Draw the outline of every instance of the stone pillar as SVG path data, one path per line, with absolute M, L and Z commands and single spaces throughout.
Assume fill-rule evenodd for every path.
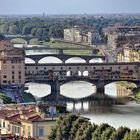
M 62 62 L 64 65 L 66 60 L 64 58 L 63 60 L 62 58 Z
M 96 86 L 96 93 L 100 94 L 104 94 L 105 92 L 105 87 L 104 89 L 105 84 L 104 86 L 104 80 L 98 80 L 98 82 Z
M 90 60 L 89 59 L 85 59 L 86 63 L 87 64 L 88 64 Z
M 63 55 L 63 49 L 59 49 L 59 54 L 62 55 Z
M 37 59 L 34 60 L 36 65 L 37 63 L 38 65 L 38 60 Z
M 51 99 L 52 97 L 53 101 L 58 102 L 59 101 L 60 91 L 60 86 L 58 82 L 59 81 L 52 81 L 50 82 L 51 88 Z
M 75 102 L 73 102 L 73 110 L 77 109 L 75 107 Z
M 84 110 L 84 104 L 82 100 L 81 105 L 81 110 Z

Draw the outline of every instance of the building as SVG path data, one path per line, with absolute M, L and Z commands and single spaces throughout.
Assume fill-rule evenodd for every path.
M 129 44 L 124 45 L 124 48 L 120 51 L 119 52 L 117 56 L 117 62 L 140 62 L 140 44 L 136 44 L 133 46 Z
M 0 41 L 0 84 L 2 88 L 2 86 L 13 85 L 22 85 L 20 86 L 24 85 L 25 81 L 25 68 L 24 55 L 22 51 L 16 48 L 14 48 L 12 43 L 7 41 Z
M 136 39 L 134 40 L 137 40 L 137 36 L 139 36 L 140 34 L 140 26 L 126 26 L 116 25 L 118 26 L 108 27 L 103 31 L 105 36 L 107 36 L 107 45 L 109 50 L 114 50 L 119 46 L 120 48 L 122 44 L 120 44 L 120 40 L 121 41 L 123 41 L 124 37 L 128 38 L 126 37 L 130 38 L 131 37 Z M 129 39 L 126 39 L 126 40 L 128 44 Z M 126 43 L 125 41 L 124 43 Z M 122 40 L 121 39 L 122 37 Z
M 0 112 L 0 131 L 1 135 L 8 135 L 25 138 L 33 138 L 37 140 L 48 140 L 48 137 L 50 133 L 51 128 L 53 125 L 55 121 L 55 119 L 53 119 L 50 117 L 46 117 L 42 114 L 37 106 L 31 106 L 27 107 L 22 107 L 18 108 L 6 107 L 1 109 Z
M 140 44 L 140 26 L 116 26 L 112 27 L 109 27 L 105 29 L 104 28 L 104 33 L 107 37 L 107 44 L 108 50 L 113 57 L 114 57 L 116 61 L 121 62 L 138 62 L 140 61 L 139 57 L 139 53 L 140 47 L 137 47 L 136 49 L 136 45 Z
M 99 31 L 97 31 L 94 29 L 92 29 L 88 27 L 78 26 L 73 26 L 75 27 L 71 28 L 64 29 L 64 39 L 65 41 L 69 41 L 75 43 L 81 43 L 86 45 L 90 45 L 96 43 L 100 40 L 100 36 L 98 32 Z

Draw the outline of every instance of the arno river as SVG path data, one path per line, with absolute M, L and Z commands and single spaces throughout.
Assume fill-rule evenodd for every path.
M 124 102 L 120 101 L 125 104 L 115 105 L 107 105 L 109 106 L 101 105 L 95 105 L 94 101 L 89 101 L 85 102 L 82 104 L 79 102 L 74 105 L 72 102 L 67 103 L 67 110 L 69 111 L 73 111 L 78 113 L 85 117 L 89 118 L 91 121 L 97 124 L 103 123 L 107 123 L 117 128 L 117 127 L 122 126 L 126 126 L 132 129 L 140 129 L 140 104 L 137 104 L 135 101 L 131 100 L 124 100 L 122 101 Z M 62 95 L 73 98 L 80 98 L 85 97 L 91 95 L 96 92 L 95 91 L 95 87 L 91 84 L 86 82 L 81 81 L 79 82 L 71 82 L 61 86 L 60 91 Z M 28 83 L 28 87 L 29 87 L 28 91 L 37 97 L 42 97 L 48 95 L 50 92 L 50 86 L 45 84 L 32 83 Z M 113 96 L 116 99 L 118 95 L 117 91 L 118 93 L 117 87 L 115 83 L 106 86 L 105 89 L 105 94 Z M 40 63 L 46 62 L 44 63 L 55 62 L 60 62 L 54 58 L 45 58 L 40 61 Z M 41 52 L 35 51 L 30 51 L 26 52 L 29 54 L 40 53 L 44 53 L 44 51 L 39 51 Z M 77 59 L 72 59 L 67 62 L 67 63 L 74 62 L 82 62 L 81 60 Z M 124 95 L 125 95 L 129 92 L 123 88 L 119 91 Z M 32 62 L 26 58 L 25 62 L 27 63 Z M 97 60 L 93 60 L 93 61 L 97 61 Z M 98 61 L 102 61 L 100 60 L 98 60 Z

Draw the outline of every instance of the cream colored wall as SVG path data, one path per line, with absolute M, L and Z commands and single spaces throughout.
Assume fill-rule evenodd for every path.
M 21 136 L 25 136 L 24 137 L 28 138 L 29 135 L 28 135 L 30 132 L 30 136 L 33 137 L 33 124 L 31 123 L 25 122 L 21 122 L 22 125 L 21 130 Z M 29 130 L 29 128 L 30 128 L 30 129 Z
M 39 140 L 48 140 L 48 137 L 50 133 L 52 127 L 54 123 L 55 122 L 44 121 L 42 122 L 35 122 L 33 126 L 34 126 L 33 131 L 35 139 L 37 136 Z M 39 127 L 44 127 L 45 134 L 44 137 L 39 137 Z
M 10 125 L 9 121 L 8 121 L 4 119 L 0 119 L 1 125 L 1 134 L 9 134 L 11 132 L 7 129 L 8 127 L 8 125 Z M 5 122 L 5 127 L 3 126 L 3 122 Z

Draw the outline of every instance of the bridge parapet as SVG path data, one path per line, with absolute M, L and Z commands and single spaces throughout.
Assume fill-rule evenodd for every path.
M 36 62 L 37 63 L 39 63 L 40 60 L 44 58 L 50 57 L 54 57 L 57 58 L 63 62 L 61 63 L 66 63 L 67 60 L 71 58 L 80 58 L 86 61 L 85 62 L 85 63 L 89 63 L 89 61 L 96 58 L 101 58 L 104 62 L 105 60 L 105 56 L 99 55 L 67 55 L 61 54 L 63 55 L 59 54 L 42 54 L 40 55 L 25 55 L 25 58 L 29 58 Z
M 139 63 L 126 63 L 120 64 L 122 63 L 111 64 L 107 63 L 105 64 L 37 64 L 39 65 L 33 64 L 26 64 L 26 72 L 25 74 L 27 79 L 31 79 L 34 78 L 34 80 L 38 81 L 42 81 L 57 80 L 59 81 L 66 80 L 71 77 L 72 78 L 78 79 L 78 78 L 82 77 L 82 79 L 87 78 L 90 80 L 94 80 L 92 81 L 98 80 L 111 81 L 109 82 L 116 81 L 126 81 L 139 82 L 140 80 L 140 68 Z

